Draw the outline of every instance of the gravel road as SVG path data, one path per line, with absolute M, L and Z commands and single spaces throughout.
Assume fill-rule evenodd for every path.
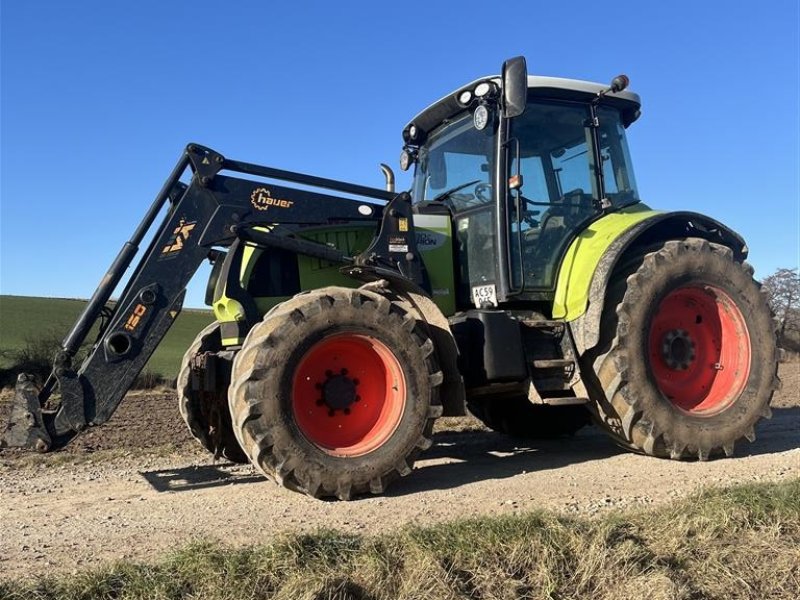
M 593 514 L 615 508 L 651 505 L 687 494 L 701 487 L 753 481 L 775 481 L 800 476 L 800 362 L 781 365 L 784 386 L 773 402 L 774 417 L 760 425 L 756 442 L 739 446 L 735 458 L 705 462 L 675 462 L 644 457 L 621 451 L 594 428 L 587 428 L 570 440 L 525 443 L 483 430 L 472 419 L 458 419 L 450 431 L 445 424 L 411 475 L 393 485 L 386 496 L 365 498 L 347 503 L 314 500 L 286 490 L 261 478 L 251 467 L 215 462 L 189 439 L 170 394 L 139 394 L 129 397 L 110 423 L 81 437 L 68 451 L 39 457 L 7 450 L 0 453 L 0 573 L 11 578 L 71 571 L 117 559 L 149 559 L 192 540 L 220 540 L 232 545 L 266 542 L 277 533 L 331 527 L 353 532 L 380 532 L 411 523 L 432 523 L 460 516 L 505 514 L 545 507 L 569 513 Z

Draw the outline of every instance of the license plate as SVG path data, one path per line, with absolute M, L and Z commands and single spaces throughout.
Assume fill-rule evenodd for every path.
M 494 284 L 490 284 L 488 285 L 474 286 L 472 289 L 472 298 L 476 308 L 480 308 L 483 306 L 488 304 L 494 306 L 498 305 L 496 294 L 496 288 Z

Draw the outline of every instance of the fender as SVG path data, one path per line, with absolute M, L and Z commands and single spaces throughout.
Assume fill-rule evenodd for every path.
M 744 261 L 749 251 L 742 236 L 713 218 L 698 213 L 683 211 L 665 213 L 651 210 L 642 204 L 620 212 L 610 214 L 593 223 L 573 241 L 565 254 L 559 273 L 553 309 L 553 317 L 570 322 L 577 348 L 581 354 L 595 346 L 599 339 L 600 320 L 605 302 L 606 290 L 616 267 L 625 255 L 660 242 L 688 237 L 699 237 L 731 248 L 737 261 Z
M 458 348 L 447 318 L 440 308 L 433 299 L 424 293 L 416 292 L 412 290 L 406 290 L 401 292 L 397 292 L 400 300 L 406 309 L 416 314 L 418 319 L 425 323 L 429 334 L 434 344 L 438 362 L 443 374 L 443 382 L 441 388 L 441 399 L 443 410 L 443 416 L 466 416 L 466 396 L 463 378 L 458 366 Z

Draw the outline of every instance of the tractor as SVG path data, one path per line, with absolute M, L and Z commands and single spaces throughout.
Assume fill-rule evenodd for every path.
M 205 259 L 213 264 L 205 298 L 216 317 L 187 350 L 176 382 L 180 411 L 193 437 L 214 456 L 247 463 L 287 488 L 319 498 L 381 494 L 392 481 L 411 472 L 415 459 L 431 445 L 435 419 L 471 413 L 492 429 L 515 437 L 564 438 L 593 422 L 624 448 L 654 457 L 704 460 L 716 455 L 731 456 L 740 439 L 754 440 L 757 421 L 770 415 L 770 398 L 779 385 L 773 317 L 746 260 L 748 249 L 740 235 L 701 213 L 654 211 L 640 200 L 625 133 L 640 116 L 640 100 L 620 75 L 607 86 L 583 81 L 528 75 L 525 59 L 506 60 L 499 75 L 478 78 L 429 106 L 404 126 L 400 168 L 414 171 L 410 190 L 395 193 L 393 171 L 383 164 L 386 186 L 375 188 L 233 160 L 198 144 L 189 144 L 130 240 L 126 242 L 55 356 L 51 375 L 42 383 L 20 374 L 3 444 L 45 452 L 61 448 L 82 431 L 107 422 L 181 310 L 187 283 Z M 149 231 L 154 234 L 114 303 L 109 302 Z M 98 321 L 100 334 L 82 361 L 78 351 Z

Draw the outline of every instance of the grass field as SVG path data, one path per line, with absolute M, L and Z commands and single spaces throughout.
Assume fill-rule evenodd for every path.
M 68 600 L 95 598 L 180 599 L 343 599 L 355 600 L 408 599 L 509 599 L 514 598 L 591 599 L 793 599 L 800 597 L 800 479 L 783 483 L 755 484 L 706 491 L 656 509 L 611 514 L 595 519 L 567 517 L 544 511 L 512 516 L 461 520 L 428 527 L 410 526 L 392 535 L 370 536 L 334 531 L 283 535 L 270 545 L 233 550 L 217 544 L 197 543 L 153 564 L 121 562 L 107 568 L 25 582 L 0 581 L 0 598 Z
M 32 341 L 39 339 L 63 340 L 85 305 L 86 301 L 78 300 L 0 295 L 0 358 L 3 362 L 0 367 L 8 367 L 9 357 Z M 191 309 L 181 313 L 161 344 L 156 350 L 146 368 L 168 379 L 174 378 L 177 374 L 182 356 L 197 334 L 202 328 L 213 320 L 211 311 Z M 90 342 L 94 340 L 95 331 L 86 340 Z

